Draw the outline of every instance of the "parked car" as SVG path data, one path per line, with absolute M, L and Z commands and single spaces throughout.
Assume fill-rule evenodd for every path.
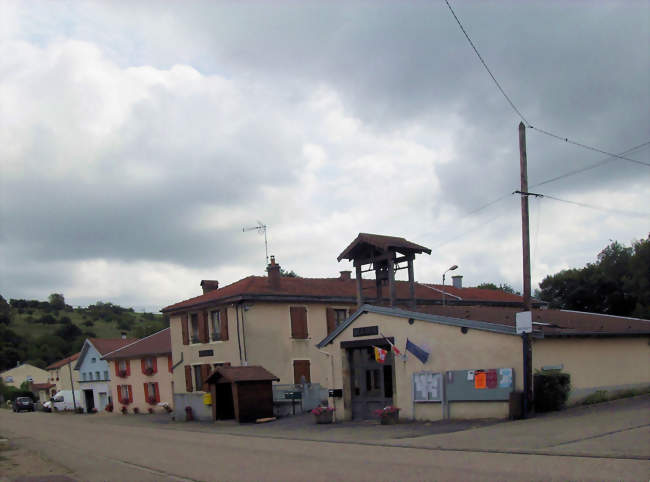
M 25 410 L 34 412 L 34 405 L 33 400 L 29 397 L 17 397 L 13 404 L 13 412 L 19 412 Z

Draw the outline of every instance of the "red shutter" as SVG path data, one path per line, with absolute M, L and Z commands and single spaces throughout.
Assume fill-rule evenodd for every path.
M 144 358 L 142 359 L 141 360 L 141 369 L 143 374 L 146 374 L 146 363 Z
M 127 377 L 131 375 L 130 364 L 130 360 L 126 360 L 126 375 Z
M 336 314 L 334 309 L 329 307 L 326 310 L 326 321 L 327 333 L 328 335 L 333 332 L 336 328 Z
M 208 343 L 208 316 L 207 311 L 203 310 L 199 315 L 199 341 L 202 343 Z
M 144 399 L 147 403 L 149 400 L 148 387 L 148 383 L 144 383 Z
M 154 383 L 155 399 L 157 403 L 160 402 L 160 396 L 158 382 Z
M 306 383 L 311 383 L 310 376 L 310 360 L 293 360 L 294 374 L 294 383 L 297 384 L 301 383 L 303 375 Z
M 291 327 L 291 333 L 293 338 L 301 339 L 305 339 L 308 337 L 307 320 L 307 313 L 305 307 L 290 307 Z
M 172 356 L 170 355 L 168 355 L 168 370 L 171 374 L 173 370 Z
M 186 313 L 182 315 L 181 316 L 182 341 L 183 345 L 188 345 L 189 343 L 189 337 L 188 320 L 188 316 Z
M 117 360 L 114 361 L 115 376 L 117 377 L 121 376 L 118 374 L 120 373 L 119 366 L 119 361 Z
M 153 357 L 152 362 L 153 373 L 157 373 L 157 357 Z
M 220 320 L 221 324 L 220 331 L 220 337 L 222 341 L 224 341 L 228 340 L 228 321 L 227 308 L 224 308 L 220 313 Z
M 119 403 L 123 403 L 121 389 L 121 385 L 117 385 L 117 395 Z
M 132 385 L 128 385 L 128 397 L 129 403 L 132 403 L 133 401 Z
M 207 378 L 209 377 L 210 373 L 210 365 L 208 364 L 204 364 L 202 365 L 201 366 L 201 379 L 203 384 L 202 389 L 204 391 L 208 392 L 209 390 L 209 385 L 207 382 Z
M 185 369 L 185 370 L 186 392 L 192 392 L 193 390 L 192 375 L 192 367 L 186 364 Z

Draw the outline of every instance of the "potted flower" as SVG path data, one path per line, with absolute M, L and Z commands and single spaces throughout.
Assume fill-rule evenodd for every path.
M 378 409 L 374 411 L 374 414 L 380 418 L 380 423 L 383 425 L 390 425 L 398 423 L 399 416 L 399 412 L 400 408 L 390 405 L 392 406 L 387 406 L 382 409 Z
M 333 413 L 336 409 L 333 407 L 329 407 L 319 406 L 315 408 L 310 412 L 315 416 L 316 424 L 328 424 L 333 422 Z
M 152 367 L 149 367 L 145 368 L 145 374 L 151 376 L 149 375 L 153 375 L 154 372 Z
M 112 412 L 113 410 L 113 405 L 114 404 L 110 403 L 106 405 L 105 410 L 108 412 Z
M 156 404 L 157 403 L 155 397 L 147 397 L 147 403 L 148 403 L 152 405 Z
M 128 411 L 127 406 L 122 406 L 121 409 L 121 411 L 123 415 L 127 415 Z
M 125 378 L 127 376 L 127 372 L 124 368 L 123 370 L 119 370 L 118 375 L 119 376 L 123 378 Z

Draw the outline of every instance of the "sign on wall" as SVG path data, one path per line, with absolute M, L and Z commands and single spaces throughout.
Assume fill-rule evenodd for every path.
M 442 393 L 443 389 L 441 373 L 424 371 L 413 373 L 413 398 L 414 402 L 438 402 L 442 401 Z
M 509 397 L 514 388 L 513 368 L 494 368 L 492 369 L 483 369 L 450 371 L 446 372 L 446 397 L 448 401 L 486 401 L 509 400 Z

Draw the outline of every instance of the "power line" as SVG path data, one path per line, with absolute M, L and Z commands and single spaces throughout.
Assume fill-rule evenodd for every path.
M 585 167 L 571 171 L 566 173 L 529 186 L 530 187 L 536 187 L 550 183 L 570 176 L 590 170 L 601 166 L 607 163 L 612 161 L 614 159 L 612 156 L 608 156 L 600 161 Z M 650 140 L 620 153 L 621 155 L 630 153 L 639 149 L 646 146 L 650 145 Z
M 514 111 L 521 119 L 528 128 L 535 130 L 543 134 L 586 149 L 608 155 L 608 156 L 650 167 L 650 163 L 640 161 L 606 151 L 605 150 L 572 140 L 565 136 L 561 136 L 537 127 L 533 126 L 524 116 L 504 90 L 490 69 L 462 24 L 460 20 L 451 6 L 448 0 L 444 0 L 459 27 L 477 56 L 497 87 Z
M 591 209 L 633 216 L 650 217 L 650 212 L 640 212 L 636 211 L 624 210 L 619 209 L 593 205 L 591 204 L 568 200 L 559 198 L 549 195 L 544 195 L 544 197 L 549 199 Z
M 463 33 L 479 59 L 483 65 L 502 94 L 506 99 L 512 108 L 518 115 L 527 126 L 529 123 L 512 101 L 501 86 L 493 74 L 484 60 L 463 26 L 453 9 L 447 0 L 444 0 L 460 28 Z

